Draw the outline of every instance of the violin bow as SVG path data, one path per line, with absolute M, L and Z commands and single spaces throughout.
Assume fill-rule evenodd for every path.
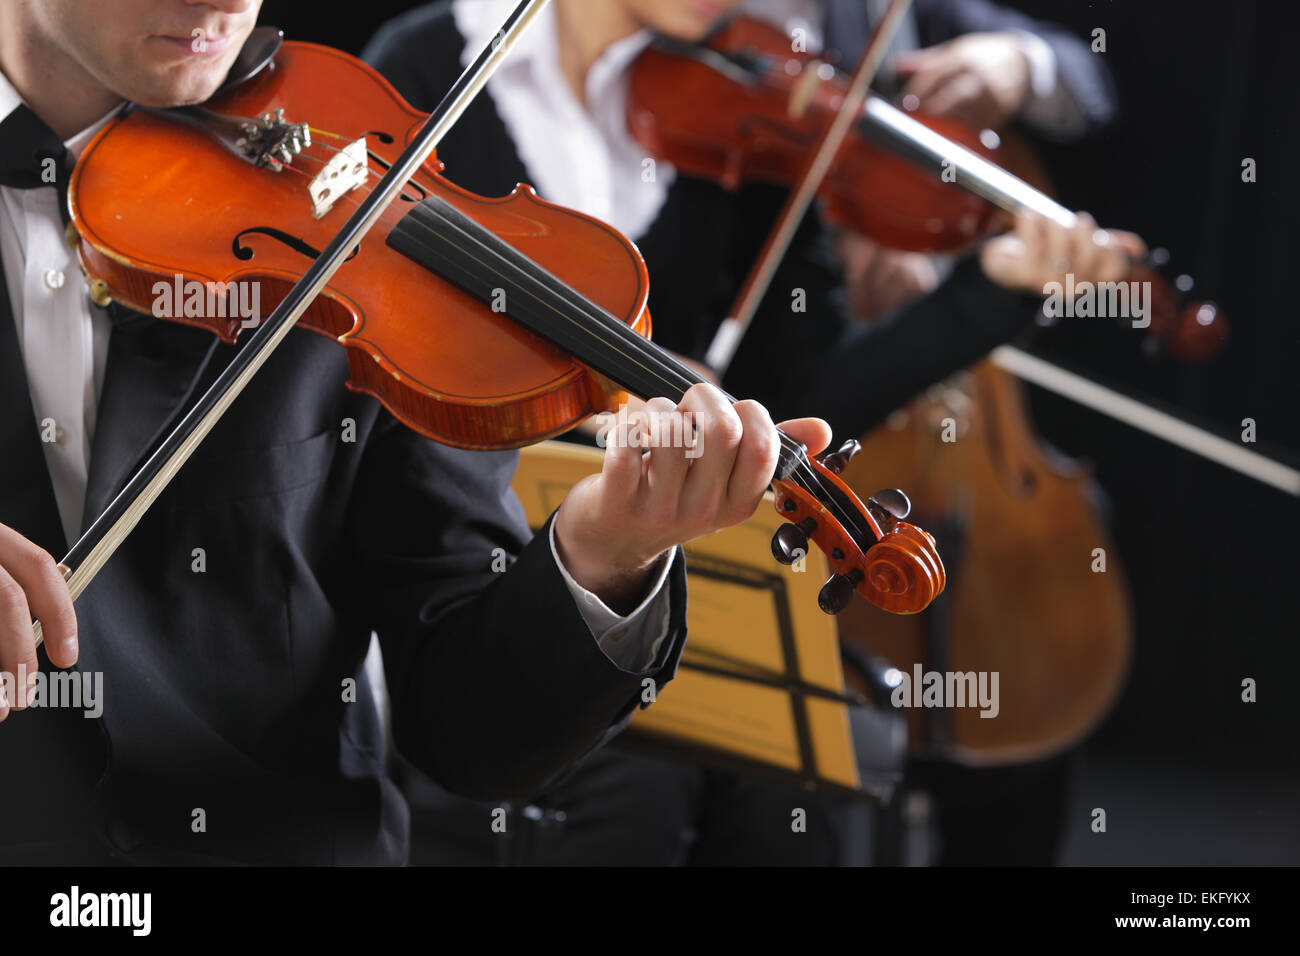
M 504 24 L 457 80 L 402 153 L 335 236 L 213 384 L 70 550 L 59 565 L 74 602 L 138 523 L 335 274 L 351 252 L 369 232 L 418 168 L 428 160 L 443 137 L 457 122 L 549 0 L 521 0 Z M 38 620 L 34 624 L 36 646 L 44 640 L 41 626 Z
M 891 4 L 875 29 L 862 55 L 842 104 L 833 122 L 824 134 L 787 199 L 781 212 L 728 315 L 718 329 L 706 353 L 706 362 L 720 379 L 724 376 L 802 221 L 854 122 L 862 113 L 873 81 L 882 63 L 887 50 L 911 4 L 911 0 L 891 0 Z M 815 79 L 816 73 L 809 64 L 805 74 Z

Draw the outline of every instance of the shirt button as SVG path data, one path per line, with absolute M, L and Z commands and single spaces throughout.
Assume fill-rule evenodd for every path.
M 57 290 L 63 287 L 65 280 L 65 276 L 64 272 L 56 269 L 49 269 L 44 274 L 44 281 L 48 288 L 52 290 Z

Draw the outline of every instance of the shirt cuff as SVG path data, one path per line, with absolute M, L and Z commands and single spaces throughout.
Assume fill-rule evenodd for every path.
M 1029 63 L 1031 96 L 1038 99 L 1046 99 L 1054 94 L 1057 83 L 1057 63 L 1055 54 L 1050 45 L 1040 37 L 1027 31 L 1013 30 L 1013 34 L 1019 47 Z
M 577 583 L 561 560 L 556 546 L 554 521 L 550 523 L 549 538 L 552 555 L 581 615 L 591 630 L 600 649 L 620 669 L 634 673 L 642 673 L 650 670 L 669 631 L 670 605 L 666 584 L 677 549 L 660 556 L 657 569 L 652 569 L 653 585 L 645 599 L 628 616 L 619 615 L 608 607 L 600 598 Z
M 1086 119 L 1083 111 L 1060 78 L 1057 57 L 1050 44 L 1035 34 L 1022 30 L 1011 30 L 1012 34 L 1029 65 L 1030 75 L 1030 92 L 1019 111 L 1019 118 L 1041 133 L 1061 139 L 1074 138 L 1086 129 Z

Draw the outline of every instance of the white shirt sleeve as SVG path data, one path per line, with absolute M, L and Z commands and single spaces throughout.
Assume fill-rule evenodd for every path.
M 639 673 L 648 670 L 653 664 L 669 631 L 670 606 L 666 582 L 678 549 L 660 556 L 658 568 L 653 571 L 655 582 L 647 597 L 630 614 L 623 616 L 611 610 L 599 597 L 576 582 L 561 560 L 556 545 L 553 521 L 550 526 L 549 541 L 554 559 L 584 620 L 591 629 L 602 652 L 616 665 L 625 671 Z

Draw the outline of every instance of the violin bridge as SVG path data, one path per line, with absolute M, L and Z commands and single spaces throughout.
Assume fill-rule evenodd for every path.
M 353 189 L 366 184 L 369 173 L 366 140 L 363 136 L 345 147 L 331 158 L 309 185 L 314 217 L 320 220 L 342 196 Z

